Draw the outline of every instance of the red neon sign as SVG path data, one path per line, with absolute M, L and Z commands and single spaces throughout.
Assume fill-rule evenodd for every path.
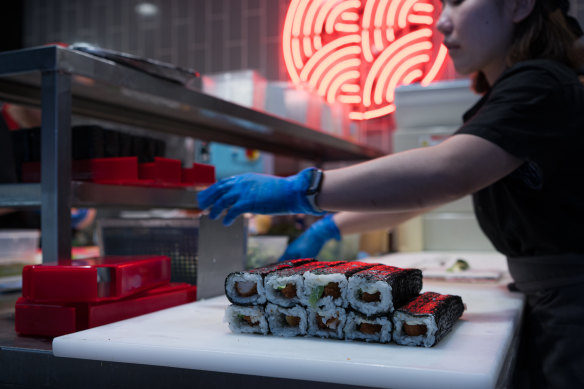
M 307 86 L 331 103 L 337 101 L 352 106 L 350 118 L 356 120 L 370 119 L 395 112 L 394 91 L 397 86 L 419 82 L 424 86 L 430 84 L 441 72 L 448 51 L 440 41 L 433 26 L 440 9 L 440 0 L 292 0 L 286 16 L 283 34 L 283 51 L 286 67 L 293 83 L 300 86 Z

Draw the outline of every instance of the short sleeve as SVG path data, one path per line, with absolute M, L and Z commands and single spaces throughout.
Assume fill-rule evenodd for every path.
M 488 95 L 479 102 L 480 106 L 470 111 L 471 115 L 466 119 L 465 124 L 455 133 L 460 134 L 471 134 L 479 136 L 496 144 L 508 152 L 522 159 L 530 159 L 533 153 L 540 153 L 551 142 L 558 142 L 564 134 L 558 126 L 557 118 L 568 114 L 562 91 L 563 85 L 557 75 L 539 62 L 519 65 L 507 70 L 493 86 Z

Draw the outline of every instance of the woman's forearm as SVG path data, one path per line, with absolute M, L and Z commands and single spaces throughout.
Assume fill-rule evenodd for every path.
M 320 193 L 317 198 L 317 203 L 320 208 L 330 211 L 374 212 L 395 212 L 412 211 L 434 207 L 455 200 L 489 185 L 505 176 L 520 166 L 524 162 L 489 141 L 470 135 L 456 135 L 436 146 L 409 150 L 344 168 L 326 171 Z
M 383 213 L 363 212 L 339 212 L 333 216 L 334 221 L 342 235 L 346 234 L 359 233 L 385 229 L 390 230 L 402 223 L 414 217 L 423 214 L 431 209 L 421 209 L 414 211 Z

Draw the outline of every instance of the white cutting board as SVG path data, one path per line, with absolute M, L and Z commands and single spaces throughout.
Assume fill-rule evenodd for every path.
M 424 290 L 461 295 L 468 309 L 448 336 L 433 348 L 420 348 L 386 344 L 378 344 L 309 338 L 283 338 L 272 336 L 232 334 L 222 319 L 228 300 L 223 296 L 184 305 L 92 329 L 55 338 L 53 342 L 54 356 L 154 365 L 316 381 L 385 388 L 491 388 L 495 387 L 520 319 L 523 303 L 521 295 L 508 292 L 504 285 L 453 284 L 434 282 L 425 282 Z

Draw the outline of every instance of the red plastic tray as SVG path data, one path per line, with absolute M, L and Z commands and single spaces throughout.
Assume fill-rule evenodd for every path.
M 72 161 L 72 168 L 71 172 L 73 180 L 91 181 L 99 184 L 145 186 L 179 188 L 193 186 L 207 186 L 215 183 L 215 166 L 195 162 L 191 168 L 182 168 L 181 163 L 178 159 L 155 157 L 154 162 L 138 163 L 138 157 L 114 157 L 112 158 L 96 158 Z M 22 166 L 22 182 L 39 182 L 41 178 L 41 166 L 39 162 L 24 162 Z
M 155 182 L 152 180 L 145 180 L 139 179 L 138 173 L 139 169 L 138 157 L 132 156 L 130 157 L 98 158 L 83 160 L 76 160 L 72 161 L 72 180 L 82 180 L 105 184 L 122 185 L 149 185 Z M 39 162 L 27 162 L 22 164 L 22 182 L 39 182 L 41 175 L 41 168 Z
M 215 166 L 206 164 L 194 163 L 191 168 L 182 168 L 182 181 L 183 185 L 202 186 L 211 185 L 216 182 L 215 171 Z
M 86 175 L 89 180 L 97 183 L 117 185 L 149 185 L 153 180 L 141 180 L 139 177 L 139 165 L 137 156 L 131 156 L 129 157 L 97 158 L 89 160 L 89 171 Z M 73 167 L 78 163 L 85 161 L 73 161 Z
M 85 160 L 72 160 L 72 179 L 90 181 L 102 184 L 162 187 L 176 187 L 207 186 L 215 183 L 215 167 L 211 165 L 196 163 L 190 168 L 182 168 L 180 160 L 156 157 L 154 162 L 139 163 L 136 156 L 128 157 L 97 158 Z M 27 162 L 22 164 L 22 182 L 39 182 L 41 175 L 40 162 Z
M 74 259 L 70 265 L 45 264 L 24 266 L 23 271 L 23 297 L 32 302 L 51 303 L 95 302 L 121 299 L 170 282 L 171 268 L 171 259 L 166 256 L 109 256 L 84 259 Z
M 114 322 L 172 307 L 196 300 L 196 287 L 186 283 L 171 283 L 166 285 L 153 289 L 133 297 L 111 302 L 63 304 L 50 303 L 46 304 L 31 302 L 22 297 L 17 300 L 15 307 L 15 328 L 16 332 L 23 335 L 44 336 L 58 336 Z
M 159 157 L 155 157 L 153 162 L 140 164 L 139 169 L 139 179 L 149 179 L 154 180 L 155 183 L 174 184 L 181 184 L 181 172 L 182 166 L 180 160 Z

